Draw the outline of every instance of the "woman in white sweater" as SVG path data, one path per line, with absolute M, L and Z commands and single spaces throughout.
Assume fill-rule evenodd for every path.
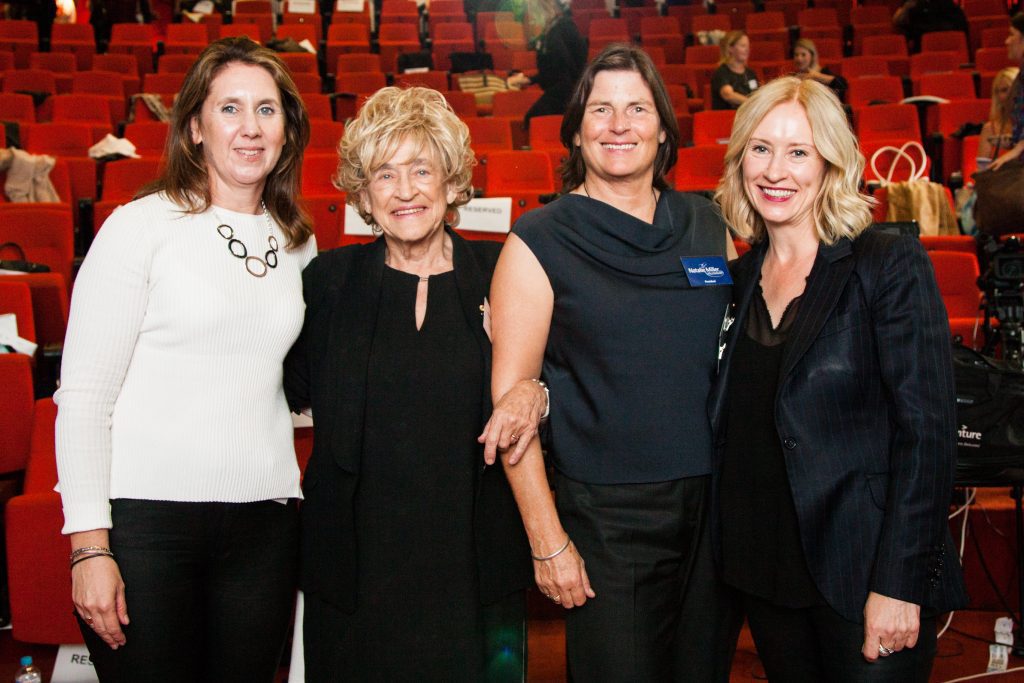
M 70 534 L 73 602 L 101 681 L 273 681 L 291 614 L 296 575 L 299 480 L 290 419 L 282 388 L 282 360 L 300 331 L 303 318 L 301 271 L 316 253 L 310 221 L 296 203 L 302 154 L 309 137 L 308 116 L 285 66 L 269 51 L 246 39 L 227 39 L 211 44 L 192 66 L 176 102 L 162 177 L 134 201 L 118 209 L 102 227 L 77 278 L 58 394 L 57 452 L 66 534 Z

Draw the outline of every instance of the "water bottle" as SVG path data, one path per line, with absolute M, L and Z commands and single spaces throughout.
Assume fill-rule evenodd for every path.
M 14 678 L 15 683 L 42 683 L 42 677 L 40 669 L 33 665 L 33 660 L 31 656 L 25 656 L 20 659 L 21 667 Z

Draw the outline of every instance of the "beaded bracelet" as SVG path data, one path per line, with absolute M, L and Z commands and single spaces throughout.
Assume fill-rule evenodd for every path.
M 545 556 L 536 556 L 531 554 L 532 559 L 536 561 L 545 561 L 550 560 L 556 557 L 566 550 L 569 546 L 571 542 L 570 538 L 567 534 L 567 538 L 563 546 L 562 546 L 557 550 L 550 554 Z

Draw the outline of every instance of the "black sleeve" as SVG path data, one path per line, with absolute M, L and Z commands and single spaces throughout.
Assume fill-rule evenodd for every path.
M 283 384 L 287 402 L 291 411 L 297 414 L 310 406 L 310 386 L 309 345 L 315 334 L 311 329 L 314 325 L 321 304 L 324 280 L 321 274 L 324 262 L 323 257 L 316 257 L 307 266 L 302 273 L 303 293 L 306 309 L 302 330 L 285 359 L 284 366 Z
M 712 95 L 718 95 L 722 87 L 729 84 L 728 76 L 720 65 L 712 74 L 711 83 Z
M 822 73 L 834 77 L 829 86 L 840 100 L 841 101 L 845 101 L 845 97 L 848 86 L 848 82 L 841 75 L 837 75 L 827 69 L 822 69 Z
M 903 236 L 886 247 L 877 244 L 873 257 L 881 262 L 870 303 L 871 321 L 895 434 L 891 442 L 889 488 L 885 510 L 885 521 L 879 541 L 870 589 L 883 595 L 924 605 L 929 578 L 929 559 L 948 531 L 946 516 L 954 481 L 956 454 L 955 396 L 948 322 L 929 257 L 917 238 Z

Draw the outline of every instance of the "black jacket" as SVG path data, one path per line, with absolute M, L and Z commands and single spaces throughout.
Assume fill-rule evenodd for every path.
M 302 333 L 285 361 L 285 389 L 290 407 L 296 412 L 311 405 L 314 417 L 314 447 L 303 482 L 301 587 L 346 611 L 355 610 L 359 543 L 353 517 L 353 501 L 359 477 L 366 392 L 366 371 L 374 335 L 385 252 L 383 238 L 370 244 L 350 246 L 326 252 L 314 259 L 303 273 L 306 315 Z M 533 583 L 529 548 L 519 513 L 501 466 L 483 467 L 482 446 L 475 489 L 474 537 L 482 602 L 486 604 Z M 484 241 L 468 242 L 449 230 L 453 246 L 454 272 L 463 312 L 475 332 L 484 360 L 484 385 L 479 388 L 483 416 L 490 416 L 490 344 L 482 325 L 482 307 L 501 245 Z
M 868 231 L 853 241 L 844 238 L 832 246 L 821 244 L 782 358 L 774 414 L 798 518 L 800 538 L 810 573 L 825 600 L 846 619 L 861 623 L 867 594 L 873 592 L 921 605 L 925 613 L 939 613 L 964 606 L 967 601 L 960 565 L 948 531 L 947 518 L 954 478 L 956 450 L 955 400 L 950 337 L 945 311 L 927 255 L 917 239 Z M 711 395 L 710 411 L 716 442 L 716 474 L 720 467 L 727 432 L 723 417 L 734 338 L 742 331 L 767 248 L 763 241 L 734 264 L 734 321 L 723 336 L 724 348 L 717 384 Z

